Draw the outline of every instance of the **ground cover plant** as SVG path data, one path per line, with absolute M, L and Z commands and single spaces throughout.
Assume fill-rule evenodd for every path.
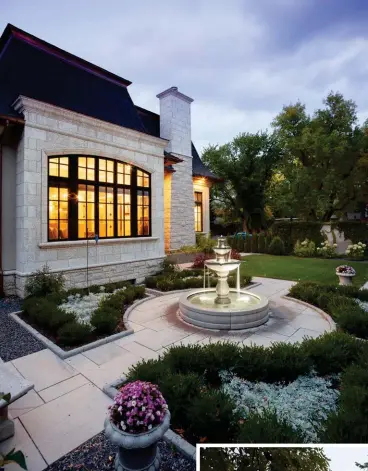
M 167 291 L 196 288 L 202 288 L 204 284 L 203 276 L 204 278 L 203 262 L 209 257 L 205 255 L 201 255 L 200 261 L 197 260 L 198 264 L 201 268 L 196 268 L 181 270 L 174 264 L 167 262 L 164 263 L 162 271 L 157 275 L 146 277 L 145 282 L 146 287 L 155 289 L 166 292 Z M 217 281 L 217 277 L 213 274 L 209 273 L 208 278 L 206 274 L 206 287 L 216 287 Z M 251 277 L 242 272 L 240 281 L 241 287 L 245 287 L 251 283 Z M 230 287 L 235 288 L 236 286 L 236 275 L 230 274 L 228 281 Z
M 245 274 L 250 273 L 254 276 L 258 276 L 296 281 L 312 281 L 325 284 L 337 284 L 338 280 L 335 272 L 337 267 L 343 263 L 340 259 L 305 258 L 292 256 L 274 256 L 266 254 L 261 256 L 257 255 L 251 255 L 243 258 L 243 262 L 241 265 L 241 273 Z M 355 262 L 353 261 L 348 263 L 355 269 L 356 273 L 354 280 L 355 286 L 361 286 L 368 278 L 368 262 Z
M 135 286 L 127 282 L 119 282 L 106 284 L 102 286 L 92 286 L 88 288 L 74 288 L 67 291 L 64 287 L 64 281 L 62 277 L 50 273 L 47 267 L 35 273 L 26 286 L 26 297 L 22 306 L 23 310 L 22 318 L 36 329 L 61 347 L 68 348 L 79 346 L 118 332 L 125 330 L 123 316 L 126 308 L 136 300 L 145 296 L 145 288 L 141 286 Z
M 207 345 L 175 346 L 167 350 L 159 359 L 142 361 L 131 368 L 127 376 L 128 381 L 142 380 L 157 384 L 168 404 L 172 419 L 172 428 L 192 443 L 240 443 L 245 441 L 251 443 L 296 443 L 309 442 L 312 436 L 315 442 L 334 442 L 337 435 L 342 443 L 363 443 L 368 441 L 368 425 L 366 419 L 368 408 L 368 384 L 366 371 L 368 350 L 367 343 L 341 332 L 333 332 L 314 339 L 307 339 L 298 344 L 274 344 L 268 348 L 256 346 L 241 346 L 229 343 L 215 343 Z M 352 399 L 358 390 L 361 398 L 356 402 Z M 350 381 L 352 374 L 356 374 L 355 381 Z M 350 413 L 354 418 L 355 423 L 349 420 Z M 286 412 L 288 408 L 293 410 L 292 414 Z
M 360 338 L 368 339 L 368 314 L 367 310 L 368 296 L 368 290 L 363 290 L 353 286 L 322 285 L 317 283 L 305 282 L 300 282 L 291 288 L 289 294 L 290 296 L 312 304 L 330 314 L 340 329 Z

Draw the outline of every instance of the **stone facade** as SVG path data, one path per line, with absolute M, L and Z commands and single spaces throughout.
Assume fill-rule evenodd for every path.
M 16 203 L 15 234 L 15 245 L 8 250 L 15 250 L 15 265 L 12 269 L 8 268 L 4 273 L 4 285 L 8 295 L 10 289 L 18 295 L 22 295 L 25 280 L 30 274 L 47 263 L 51 270 L 65 273 L 69 284 L 82 287 L 86 280 L 87 241 L 69 241 L 47 242 L 48 224 L 47 220 L 48 192 L 47 162 L 49 156 L 67 154 L 90 155 L 112 158 L 138 166 L 151 174 L 152 236 L 147 238 L 110 239 L 102 240 L 97 244 L 93 241 L 89 241 L 89 278 L 92 284 L 127 279 L 135 279 L 139 281 L 156 270 L 164 256 L 164 157 L 163 152 L 167 142 L 162 139 L 114 125 L 24 97 L 20 97 L 15 104 L 16 109 L 23 112 L 26 124 L 16 152 L 16 174 L 15 199 Z
M 195 243 L 194 220 L 194 200 L 192 170 L 191 127 L 191 115 L 190 106 L 193 100 L 179 92 L 177 87 L 172 87 L 156 96 L 160 99 L 160 136 L 169 141 L 166 150 L 171 153 L 181 158 L 184 161 L 175 165 L 175 171 L 172 175 L 171 188 L 170 237 L 168 237 L 170 250 L 175 250 L 185 245 L 192 245 Z

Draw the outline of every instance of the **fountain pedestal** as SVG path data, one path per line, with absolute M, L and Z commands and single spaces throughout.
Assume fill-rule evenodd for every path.
M 215 299 L 215 303 L 218 304 L 227 305 L 225 304 L 230 304 L 231 302 L 229 295 L 230 289 L 227 281 L 228 277 L 228 274 L 223 273 L 219 273 L 217 274 L 218 278 L 218 282 L 216 288 L 217 298 Z

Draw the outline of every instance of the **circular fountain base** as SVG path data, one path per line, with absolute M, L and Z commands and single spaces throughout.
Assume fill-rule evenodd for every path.
M 217 294 L 215 289 L 202 289 L 183 294 L 179 301 L 179 314 L 183 321 L 198 327 L 215 330 L 238 330 L 256 327 L 266 322 L 269 318 L 269 302 L 265 297 L 242 290 L 238 293 L 235 289 L 231 289 L 229 293 L 230 304 L 218 304 L 215 302 Z

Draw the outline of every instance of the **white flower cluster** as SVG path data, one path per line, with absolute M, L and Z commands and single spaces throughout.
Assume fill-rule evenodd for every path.
M 308 376 L 301 376 L 289 384 L 272 384 L 262 382 L 256 383 L 244 380 L 227 371 L 220 374 L 223 382 L 222 389 L 233 401 L 236 405 L 235 411 L 240 413 L 244 419 L 251 412 L 261 413 L 267 409 L 274 410 L 280 419 L 286 419 L 294 429 L 300 429 L 305 435 L 307 441 L 316 443 L 318 437 L 318 431 L 322 422 L 330 412 L 335 411 L 339 395 L 339 391 L 331 387 L 332 381 L 338 377 L 322 378 L 312 374 Z
M 330 244 L 328 240 L 325 240 L 317 249 L 317 253 L 322 256 L 330 258 L 336 257 L 337 253 L 336 251 L 337 245 L 336 243 Z
M 365 311 L 368 312 L 368 302 L 365 302 L 358 299 L 355 299 L 355 300 L 360 307 Z
M 59 307 L 66 312 L 75 314 L 78 322 L 88 324 L 90 324 L 90 318 L 93 313 L 100 305 L 103 301 L 110 297 L 114 293 L 105 293 L 105 289 L 103 285 L 100 288 L 100 293 L 92 293 L 92 292 L 87 295 L 82 296 L 79 294 L 69 295 L 66 302 L 60 305 Z M 113 292 L 119 291 L 118 289 Z
M 361 242 L 356 243 L 358 244 L 354 244 L 348 245 L 348 246 L 345 253 L 348 256 L 354 258 L 363 258 L 366 247 L 366 244 Z

